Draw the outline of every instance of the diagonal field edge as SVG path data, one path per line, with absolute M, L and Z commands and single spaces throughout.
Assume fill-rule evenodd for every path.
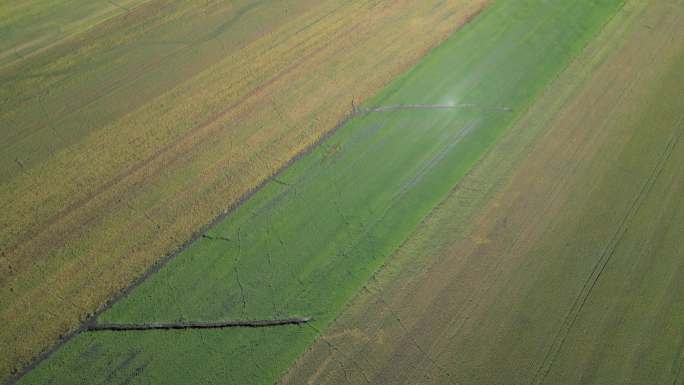
M 151 276 L 159 271 L 178 255 L 183 252 L 207 232 L 221 222 L 243 204 L 281 174 L 294 163 L 310 153 L 336 133 L 342 127 L 357 115 L 357 111 L 352 111 L 344 117 L 330 130 L 324 133 L 321 137 L 292 158 L 270 176 L 266 178 L 254 188 L 248 191 L 225 210 L 191 236 L 175 250 L 159 259 L 129 285 L 114 295 L 96 311 L 85 319 L 78 328 L 62 336 L 54 345 L 38 355 L 29 363 L 9 376 L 2 384 L 7 385 L 13 385 L 18 383 L 20 379 L 38 366 L 76 336 L 88 329 L 88 325 L 92 325 L 101 314 L 110 309 L 113 305 L 127 296 Z

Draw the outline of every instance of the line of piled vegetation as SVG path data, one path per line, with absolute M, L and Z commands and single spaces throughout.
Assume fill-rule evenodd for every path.
M 264 319 L 290 314 L 311 314 L 315 320 L 301 327 L 246 330 L 190 330 L 170 336 L 159 332 L 82 334 L 76 337 L 22 379 L 21 383 L 62 382 L 111 382 L 130 378 L 133 383 L 273 383 L 334 319 L 346 303 L 472 167 L 608 19 L 622 1 L 609 1 L 589 6 L 573 2 L 528 0 L 515 2 L 497 2 L 413 68 L 360 108 L 370 109 L 400 105 L 448 105 L 505 106 L 507 110 L 468 108 L 408 108 L 358 116 L 309 154 L 296 162 L 219 224 L 98 318 L 101 323 L 175 322 L 179 320 Z M 351 366 L 343 370 L 360 371 L 358 360 L 351 356 Z
M 116 323 L 102 324 L 96 323 L 85 326 L 84 331 L 137 331 L 160 330 L 174 330 L 197 329 L 216 329 L 240 327 L 254 328 L 279 326 L 300 325 L 311 321 L 312 317 L 298 317 L 296 318 L 289 318 L 262 320 L 227 321 L 207 322 L 189 322 L 157 323 L 126 324 Z

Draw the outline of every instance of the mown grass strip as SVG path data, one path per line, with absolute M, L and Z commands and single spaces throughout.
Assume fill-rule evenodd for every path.
M 78 336 L 22 380 L 22 384 L 53 380 L 64 382 L 108 382 L 137 373 L 134 382 L 185 383 L 189 382 L 272 383 L 336 316 L 344 305 L 383 262 L 406 239 L 426 214 L 447 194 L 552 79 L 622 3 L 616 0 L 587 5 L 572 2 L 530 0 L 515 2 L 499 2 L 433 52 L 416 67 L 362 107 L 371 109 L 389 105 L 470 104 L 485 106 L 506 106 L 507 112 L 472 109 L 408 109 L 359 116 L 308 155 L 299 160 L 248 201 L 127 297 L 101 315 L 99 322 L 170 322 L 180 319 L 270 318 L 285 314 L 310 314 L 316 319 L 302 328 L 242 330 L 187 331 L 171 338 L 157 334 L 110 333 Z

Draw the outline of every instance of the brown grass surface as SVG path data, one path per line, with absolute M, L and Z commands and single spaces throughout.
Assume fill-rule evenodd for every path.
M 180 246 L 197 231 L 326 133 L 350 110 L 352 100 L 359 103 L 394 78 L 485 5 L 486 0 L 418 1 L 303 1 L 251 7 L 246 2 L 206 3 L 155 0 L 61 43 L 18 65 L 0 69 L 5 107 L 0 114 L 8 141 L 2 157 L 0 243 L 0 345 L 7 348 L 0 357 L 0 378 L 52 344 L 153 264 L 158 258 Z
M 281 383 L 285 384 L 429 384 L 462 383 L 485 384 L 519 383 L 682 383 L 682 346 L 681 326 L 684 302 L 682 294 L 684 207 L 684 173 L 683 115 L 684 9 L 674 1 L 651 2 L 631 1 L 479 165 L 435 211 L 316 344 L 303 356 Z

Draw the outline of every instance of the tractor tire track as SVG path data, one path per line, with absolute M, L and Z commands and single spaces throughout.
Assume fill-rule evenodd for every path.
M 607 265 L 614 255 L 617 247 L 623 238 L 631 222 L 660 176 L 665 165 L 670 158 L 681 137 L 684 130 L 680 130 L 673 133 L 662 155 L 652 170 L 648 178 L 631 204 L 626 214 L 620 222 L 612 238 L 601 254 L 591 273 L 585 281 L 583 286 L 570 309 L 557 333 L 551 346 L 534 376 L 532 383 L 537 384 L 543 384 L 565 343 L 569 334 L 582 311 L 586 303 Z

